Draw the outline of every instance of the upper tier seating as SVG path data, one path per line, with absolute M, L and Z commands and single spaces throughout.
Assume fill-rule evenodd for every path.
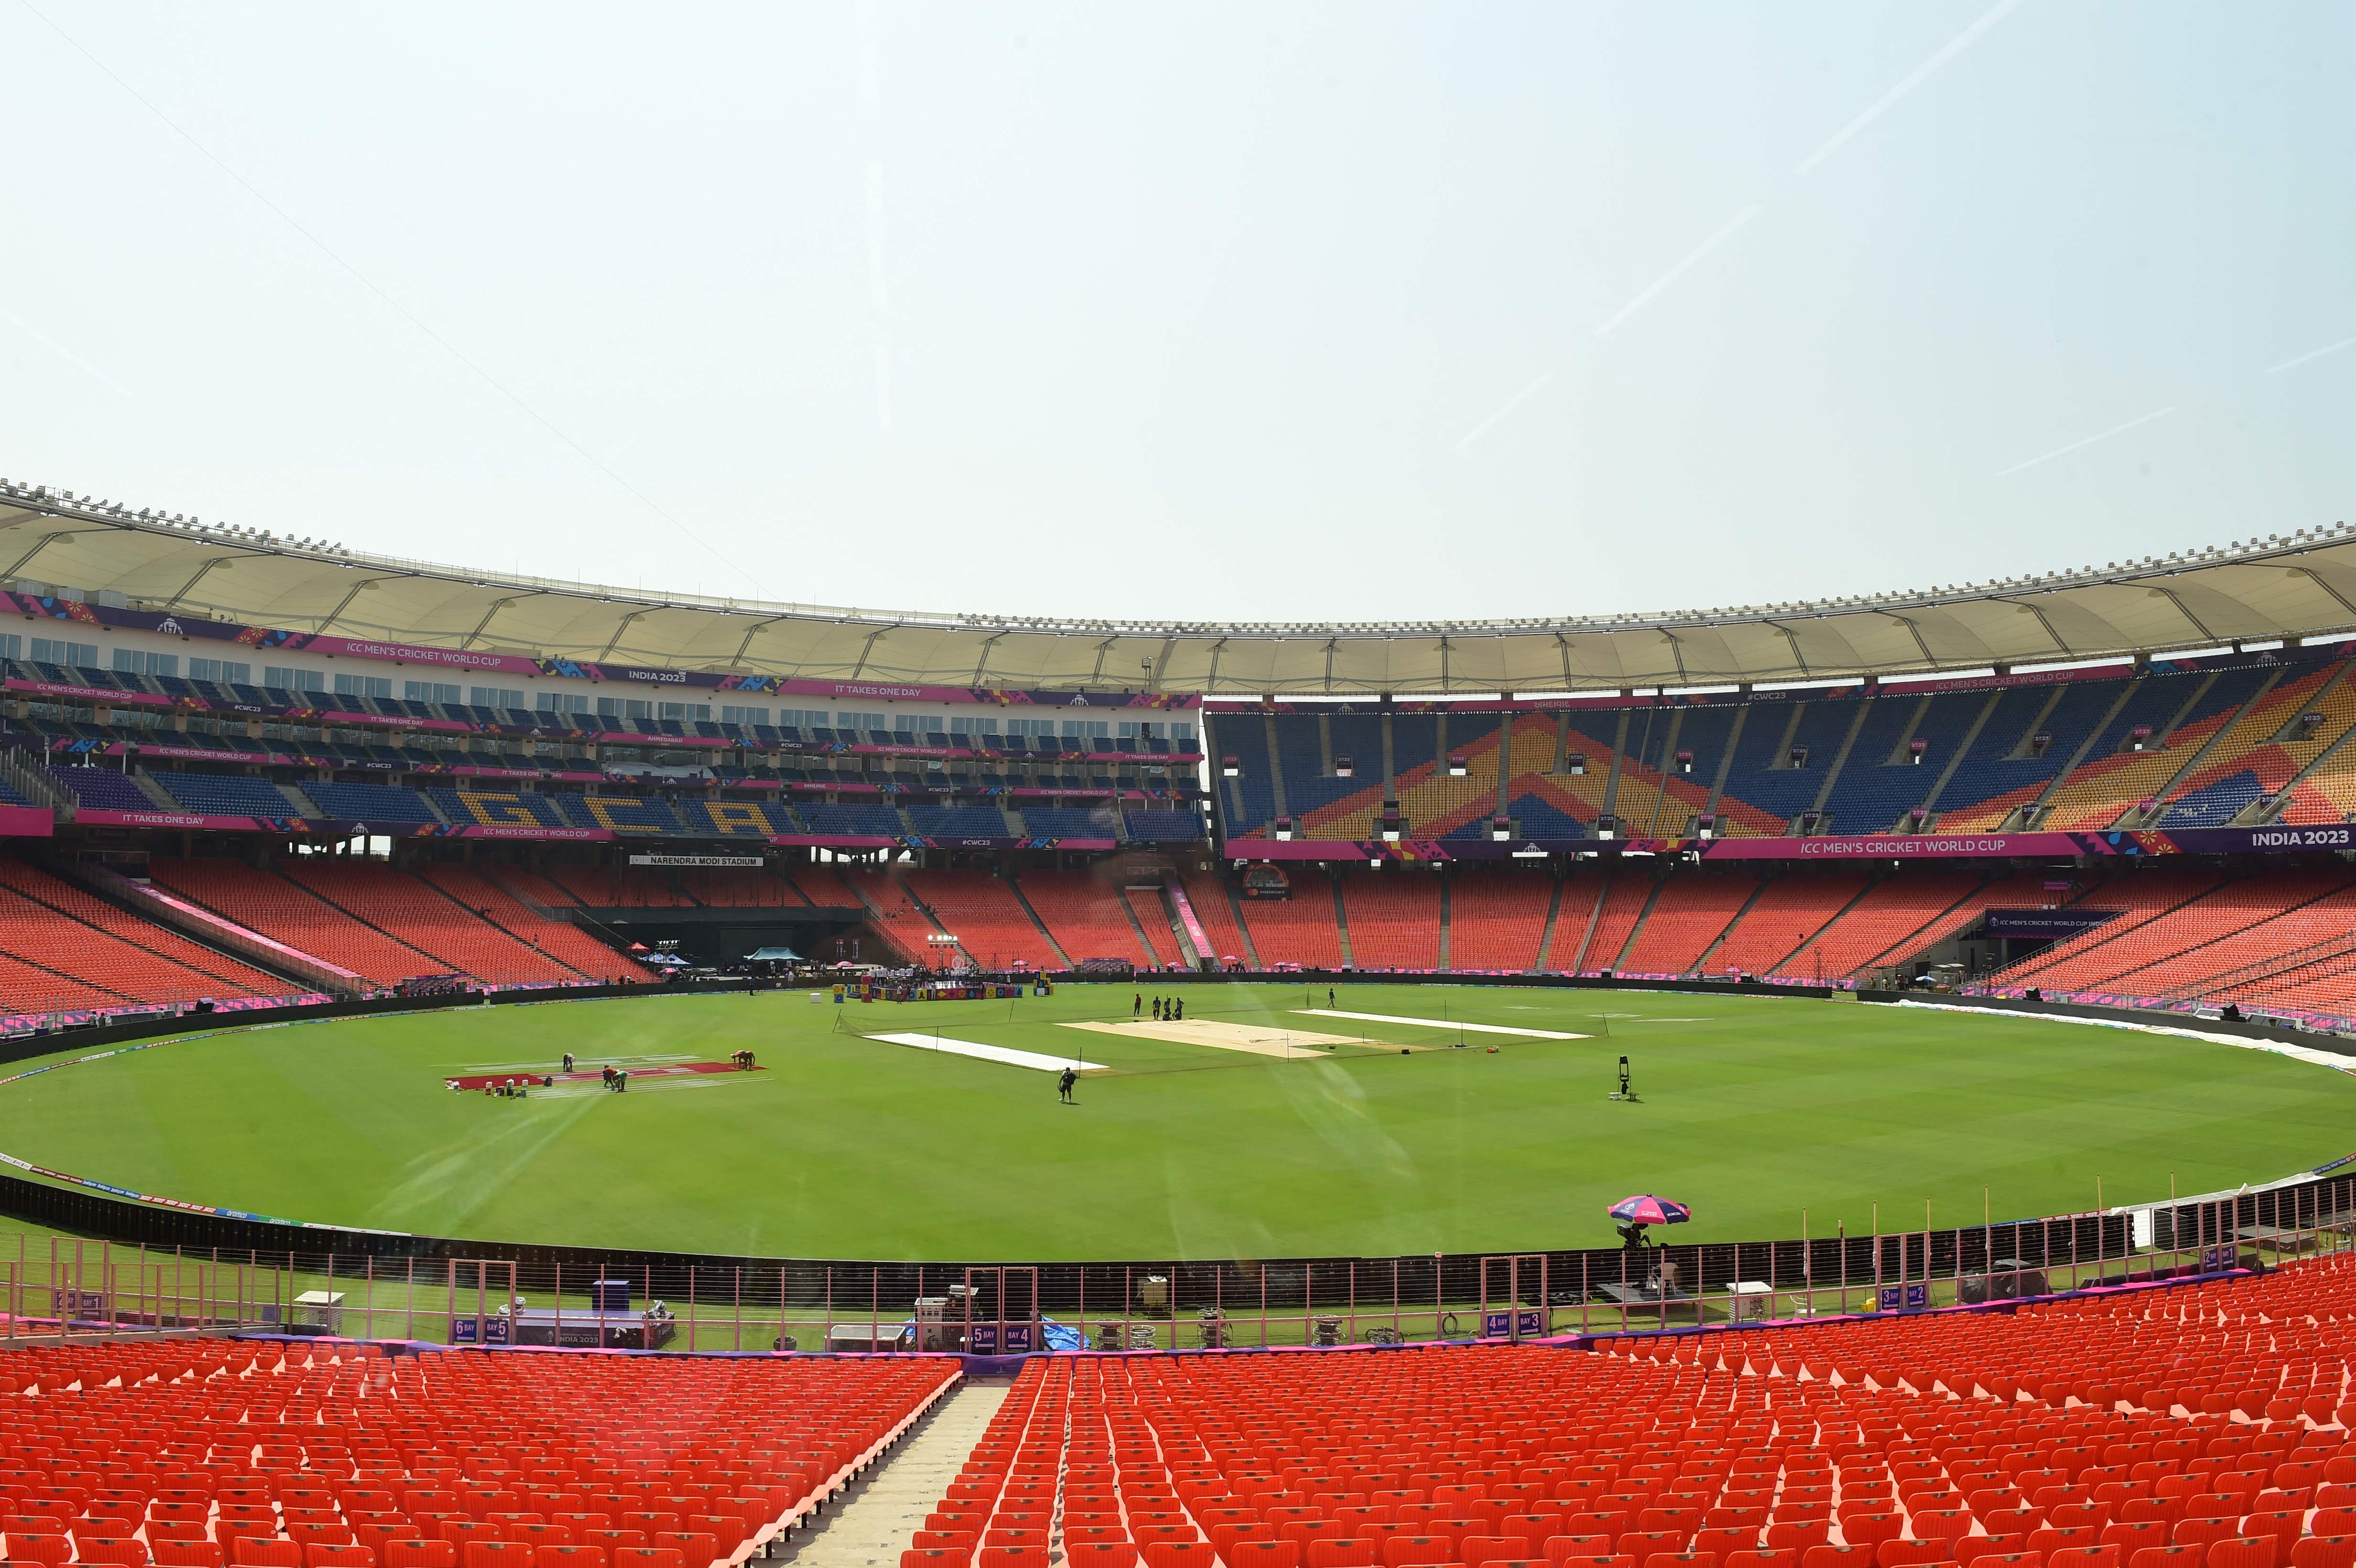
M 906 815 L 919 834 L 935 838 L 977 837 L 1001 838 L 1012 837 L 1012 830 L 1001 808 L 986 801 L 956 805 L 916 805 L 908 807 Z
M 898 838 L 906 831 L 893 807 L 881 805 L 830 805 L 819 803 L 804 803 L 798 809 L 813 834 Z
M 166 772 L 154 772 L 148 775 L 187 809 L 205 815 L 292 818 L 304 815 L 275 784 L 267 780 L 244 775 Z M 153 810 L 153 805 L 143 798 L 142 808 Z
M 1114 841 L 1119 836 L 1119 816 L 1110 806 L 1090 807 L 1059 807 L 1023 805 L 1019 811 L 1029 837 Z
M 1196 811 L 1183 808 L 1157 809 L 1130 809 L 1124 814 L 1128 837 L 1142 841 L 1193 843 L 1205 837 L 1203 818 Z
M 2280 791 L 2302 767 L 2346 732 L 2351 717 L 2356 717 L 2356 695 L 2344 691 L 2347 665 L 2343 662 L 2287 675 L 2233 721 L 2201 762 L 2169 787 L 2168 808 L 2157 819 L 2169 827 L 2215 826 L 2229 822 L 2261 795 Z M 2309 732 L 2301 723 L 2303 715 L 2316 715 L 2319 726 Z
M 1858 714 L 1858 694 L 1853 689 L 1838 694 L 1783 702 L 1762 700 L 1753 703 L 1726 780 L 1725 795 L 1758 811 L 1771 832 L 1779 832 L 1799 814 L 1813 807 Z M 1738 819 L 1726 823 L 1728 836 L 1739 836 L 1747 829 Z M 1794 765 L 1793 757 L 1804 751 L 1804 765 Z M 1837 808 L 1828 803 L 1836 822 L 1841 820 Z
M 48 767 L 47 774 L 68 791 L 81 805 L 96 809 L 154 812 L 159 809 L 131 778 L 111 768 L 101 766 L 71 767 Z
M 533 792 L 464 789 L 436 786 L 425 792 L 451 822 L 461 825 L 564 827 L 569 825 L 548 796 Z
M 2217 671 L 2213 678 L 2190 674 L 2147 677 L 2147 686 L 2163 688 L 2158 695 L 2173 699 L 2169 716 L 2157 722 L 2147 750 L 2119 752 L 2091 759 L 2062 780 L 2036 826 L 2045 829 L 2092 828 L 2110 826 L 2146 799 L 2155 798 L 2258 693 L 2271 672 L 2262 667 Z
M 1923 692 L 1903 683 L 1731 698 L 1719 694 L 1596 702 L 1550 711 L 1365 712 L 1336 708 L 1211 713 L 1212 793 L 1226 837 L 1268 837 L 1279 815 L 1290 816 L 1295 839 L 1365 841 L 1374 836 L 1387 787 L 1414 837 L 1483 838 L 1502 805 L 1522 837 L 1588 837 L 1608 807 L 1621 837 L 1687 837 L 1708 811 L 1720 837 L 1786 834 L 1821 807 L 1812 831 L 1848 834 L 1990 831 L 2051 794 L 2038 828 L 2101 827 L 2167 792 L 2166 826 L 2214 826 L 2286 790 L 2285 817 L 2302 822 L 2341 821 L 2356 809 L 2356 745 L 2331 750 L 2356 724 L 2356 686 L 2345 657 L 2314 651 L 2285 663 L 2266 653 L 2144 671 L 2096 670 L 2008 678 L 2002 686 Z M 1226 779 L 1217 763 L 1232 754 L 1242 773 Z
M 666 802 L 657 797 L 557 795 L 552 800 L 571 826 L 605 829 L 625 837 L 680 833 L 680 824 Z
M 745 799 L 712 799 L 685 798 L 675 803 L 676 815 L 685 832 L 695 835 L 765 840 L 773 836 L 794 834 L 802 831 L 787 807 L 777 802 L 763 802 Z
M 1900 688 L 1872 699 L 1843 764 L 1827 808 L 1831 820 L 1826 831 L 1841 834 L 1890 832 L 1908 810 L 1921 806 L 1987 699 L 1986 694 L 1975 692 L 1915 696 Z M 1917 740 L 1924 744 L 1918 754 L 1910 744 Z
M 377 784 L 305 781 L 300 787 L 326 816 L 371 824 L 431 824 L 440 820 L 428 802 L 414 791 Z

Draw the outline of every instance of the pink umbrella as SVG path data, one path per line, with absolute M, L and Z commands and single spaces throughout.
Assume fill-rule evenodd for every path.
M 1636 1195 L 1625 1199 L 1609 1208 L 1608 1214 L 1614 1219 L 1644 1224 L 1674 1224 L 1688 1221 L 1691 1216 L 1689 1206 L 1678 1201 L 1652 1195 Z

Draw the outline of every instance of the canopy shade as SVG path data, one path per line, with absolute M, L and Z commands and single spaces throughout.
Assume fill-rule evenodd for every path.
M 1840 678 L 2108 657 L 2356 632 L 2356 534 L 2339 525 L 2169 558 L 1925 590 L 1763 606 L 1489 621 L 1259 624 L 1034 617 L 859 609 L 660 593 L 370 556 L 333 546 L 138 516 L 123 507 L 0 482 L 0 583 L 282 630 L 405 642 L 455 649 L 807 679 L 1041 689 L 1289 695 L 1587 690 Z

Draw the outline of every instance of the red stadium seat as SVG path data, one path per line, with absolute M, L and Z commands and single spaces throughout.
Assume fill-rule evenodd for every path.
M 151 1544 L 152 1561 L 160 1568 L 222 1568 L 223 1555 L 219 1546 L 208 1541 L 167 1539 Z
M 457 1568 L 457 1548 L 448 1541 L 411 1539 L 388 1542 L 383 1549 L 384 1568 Z

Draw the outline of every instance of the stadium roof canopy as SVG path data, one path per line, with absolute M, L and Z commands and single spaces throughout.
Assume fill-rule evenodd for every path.
M 1831 679 L 2074 661 L 2356 632 L 2356 532 L 2342 525 L 2074 571 L 1969 581 L 1912 592 L 1664 613 L 1479 621 L 1266 624 L 1004 616 L 764 603 L 568 582 L 362 554 L 335 545 L 185 520 L 0 480 L 0 583 L 279 629 L 547 657 L 822 680 L 1020 688 L 1292 695 L 1589 690 Z

